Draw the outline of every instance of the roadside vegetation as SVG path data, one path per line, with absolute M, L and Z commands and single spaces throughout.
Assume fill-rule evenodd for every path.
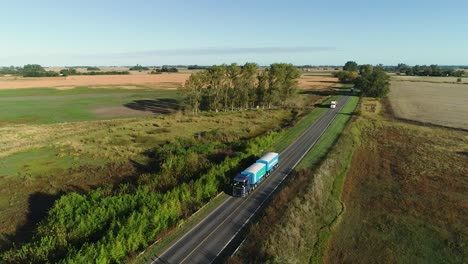
M 352 96 L 340 113 L 317 143 L 315 147 L 307 154 L 294 173 L 288 177 L 282 187 L 269 204 L 259 222 L 252 225 L 247 235 L 247 239 L 241 247 L 237 254 L 229 259 L 229 263 L 308 263 L 314 254 L 322 239 L 321 230 L 332 222 L 342 210 L 339 200 L 339 192 L 344 174 L 356 143 L 355 134 L 358 130 L 352 129 L 346 125 L 351 117 L 358 102 L 358 97 Z

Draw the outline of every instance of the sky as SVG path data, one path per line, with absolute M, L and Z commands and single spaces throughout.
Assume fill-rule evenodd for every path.
M 95 65 L 99 66 L 187 64 L 205 65 L 253 62 L 263 65 L 279 62 L 285 62 L 300 65 L 343 65 L 348 59 L 361 63 L 393 65 L 398 63 L 417 64 L 468 65 L 468 1 L 398 0 L 387 1 L 369 0 L 299 1 L 229 0 L 164 0 L 102 1 L 74 0 L 8 1 L 0 0 L 0 65 L 5 66 L 35 63 L 47 66 Z

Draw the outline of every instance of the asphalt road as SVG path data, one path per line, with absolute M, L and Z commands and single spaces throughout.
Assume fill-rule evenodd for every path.
M 164 253 L 156 257 L 152 263 L 168 263 L 172 264 L 193 263 L 208 263 L 219 262 L 219 256 L 260 208 L 263 204 L 307 153 L 315 144 L 342 108 L 347 100 L 349 96 L 342 96 L 338 101 L 337 108 L 328 110 L 293 143 L 280 153 L 279 167 L 252 193 L 245 198 L 229 197 L 218 207 L 197 225 L 169 247 Z

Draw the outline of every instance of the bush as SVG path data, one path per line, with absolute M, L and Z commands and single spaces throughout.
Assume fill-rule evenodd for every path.
M 38 226 L 33 240 L 17 248 L 11 249 L 0 254 L 0 263 L 44 263 L 48 262 L 75 263 L 93 263 L 97 262 L 110 263 L 119 263 L 125 261 L 125 257 L 144 248 L 156 239 L 157 235 L 166 230 L 177 225 L 183 218 L 189 216 L 224 188 L 222 187 L 231 181 L 230 171 L 239 169 L 244 160 L 264 152 L 265 148 L 271 144 L 278 134 L 270 133 L 245 143 L 244 147 L 233 157 L 228 157 L 216 164 L 209 161 L 207 156 L 225 145 L 208 140 L 179 139 L 154 151 L 152 156 L 159 172 L 140 175 L 137 185 L 125 185 L 110 191 L 102 188 L 94 190 L 87 194 L 70 193 L 63 196 L 55 203 L 44 220 Z

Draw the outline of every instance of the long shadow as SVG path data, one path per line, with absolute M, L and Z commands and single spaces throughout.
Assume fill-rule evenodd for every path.
M 39 222 L 47 216 L 47 213 L 54 203 L 63 193 L 51 194 L 40 192 L 35 192 L 29 196 L 28 201 L 28 212 L 26 216 L 26 221 L 24 224 L 17 228 L 15 234 L 6 237 L 6 241 L 2 241 L 0 245 L 0 250 L 5 250 L 11 247 L 13 243 L 20 243 L 23 241 L 29 241 L 33 235 L 33 231 Z
M 351 93 L 350 89 L 346 88 L 344 89 L 335 89 L 317 90 L 307 90 L 300 93 L 305 94 L 310 94 L 322 96 L 340 95 L 344 96 L 345 95 L 352 95 L 357 93 Z
M 306 82 L 321 83 L 330 83 L 339 84 L 335 81 L 331 81 L 323 80 L 318 81 L 314 80 L 309 80 Z
M 162 98 L 160 99 L 156 99 L 152 100 L 148 99 L 142 100 L 136 100 L 130 103 L 125 104 L 124 106 L 135 110 L 144 111 L 150 112 L 158 114 L 168 114 L 176 111 L 180 108 L 179 101 L 175 99 L 169 98 Z

